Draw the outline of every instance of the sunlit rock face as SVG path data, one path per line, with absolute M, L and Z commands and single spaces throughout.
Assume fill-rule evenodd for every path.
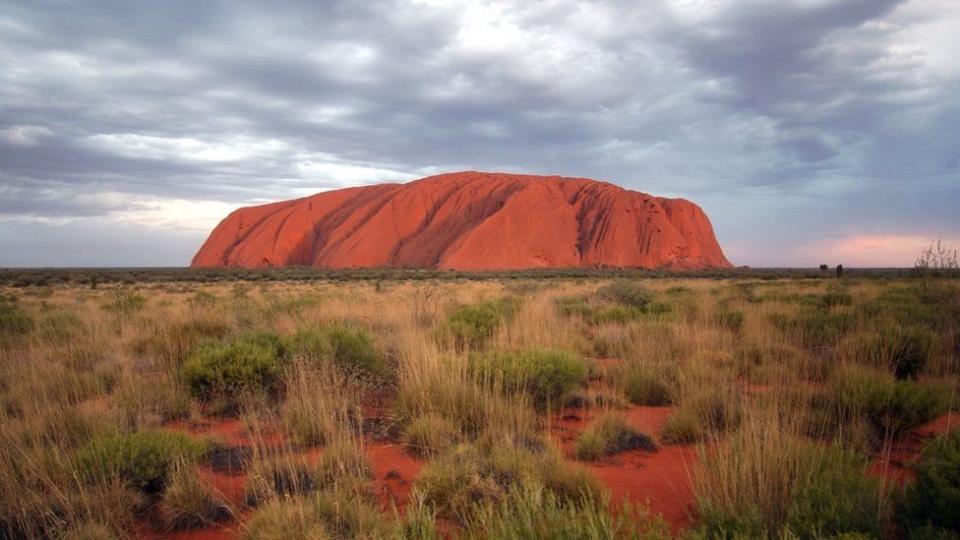
M 214 230 L 191 262 L 194 267 L 240 266 L 253 267 L 301 265 L 328 268 L 393 267 L 470 270 L 505 270 L 550 267 L 601 267 L 694 269 L 730 267 L 715 237 L 710 221 L 700 207 L 686 200 L 660 198 L 590 179 L 475 172 L 459 172 L 425 178 L 405 184 L 384 184 L 330 191 L 299 199 L 239 209 L 224 219 Z

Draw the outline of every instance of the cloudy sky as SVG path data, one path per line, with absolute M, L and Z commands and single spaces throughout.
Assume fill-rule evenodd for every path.
M 410 179 L 453 170 L 492 170 L 592 177 L 653 194 L 687 197 L 705 208 L 731 261 L 756 266 L 911 265 L 919 249 L 933 238 L 960 245 L 960 2 L 953 0 L 682 0 L 459 2 L 435 1 L 90 1 L 0 1 L 0 266 L 185 266 L 218 219 L 238 206 L 289 198 L 338 187 Z

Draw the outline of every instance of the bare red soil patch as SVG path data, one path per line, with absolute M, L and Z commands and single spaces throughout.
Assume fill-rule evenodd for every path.
M 885 446 L 878 454 L 869 468 L 869 472 L 874 475 L 883 478 L 885 482 L 895 482 L 898 486 L 915 477 L 915 471 L 913 467 L 925 448 L 939 435 L 960 427 L 960 413 L 951 412 L 916 428 L 904 437 Z
M 663 445 L 655 453 L 637 450 L 620 453 L 600 461 L 581 464 L 609 489 L 614 507 L 627 503 L 639 503 L 648 508 L 651 513 L 661 515 L 675 533 L 691 526 L 694 520 L 694 508 L 693 471 L 697 461 L 697 452 L 693 446 Z M 576 438 L 589 424 L 595 415 L 590 411 L 580 410 L 565 410 L 554 423 L 554 433 L 565 453 L 571 457 Z M 622 412 L 630 426 L 649 434 L 658 436 L 673 407 L 633 407 Z
M 374 469 L 375 476 L 374 485 L 374 491 L 383 509 L 388 510 L 395 508 L 400 512 L 404 511 L 408 503 L 412 483 L 423 467 L 425 463 L 404 452 L 401 446 L 395 444 L 371 443 L 366 446 L 365 451 Z

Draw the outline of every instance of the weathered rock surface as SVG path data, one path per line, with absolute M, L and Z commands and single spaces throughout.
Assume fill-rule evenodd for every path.
M 411 267 L 466 270 L 520 269 L 542 267 L 617 267 L 699 269 L 731 266 L 717 242 L 709 219 L 697 205 L 682 199 L 666 199 L 624 189 L 612 184 L 586 179 L 496 173 L 462 172 L 430 177 L 404 184 L 384 184 L 325 192 L 305 198 L 235 210 L 217 226 L 191 262 L 194 267 L 238 266 L 245 267 L 301 265 L 329 268 L 379 267 Z

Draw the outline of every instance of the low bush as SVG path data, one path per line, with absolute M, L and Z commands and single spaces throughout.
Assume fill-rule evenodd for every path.
M 451 342 L 457 350 L 474 350 L 482 348 L 485 344 L 494 334 L 502 322 L 511 319 L 519 308 L 519 302 L 513 298 L 503 298 L 498 300 L 463 306 L 459 307 L 438 330 L 438 336 L 441 340 Z
M 593 460 L 630 450 L 638 449 L 652 452 L 658 448 L 650 436 L 640 432 L 628 425 L 622 416 L 614 413 L 605 413 L 593 422 L 591 426 L 578 437 L 575 450 L 575 456 L 582 460 Z
M 37 326 L 37 337 L 46 343 L 61 344 L 67 344 L 78 337 L 85 330 L 85 325 L 77 314 L 69 311 L 59 311 L 49 314 L 42 318 Z
M 572 316 L 577 315 L 585 318 L 589 317 L 593 314 L 594 310 L 589 304 L 587 298 L 582 296 L 568 296 L 566 297 L 560 297 L 555 300 L 555 303 L 558 313 L 564 316 Z
M 899 502 L 897 515 L 899 524 L 908 538 L 960 538 L 960 431 L 954 431 L 939 437 L 925 449 L 916 467 L 916 480 L 907 486 Z
M 587 365 L 581 357 L 571 352 L 559 350 L 528 350 L 517 352 L 497 352 L 470 355 L 470 369 L 481 382 L 496 386 L 501 385 L 507 392 L 522 392 L 528 394 L 536 406 L 542 409 L 551 405 L 556 406 L 561 405 L 565 396 L 582 385 L 585 381 L 588 373 Z
M 686 409 L 680 409 L 670 414 L 665 421 L 661 429 L 660 437 L 662 441 L 671 444 L 691 444 L 702 440 L 706 437 L 706 432 L 698 417 L 692 410 Z
M 162 367 L 172 366 L 179 367 L 189 352 L 207 340 L 220 339 L 227 335 L 230 329 L 225 322 L 215 318 L 207 317 L 175 322 L 164 325 L 155 331 L 139 337 L 131 342 L 130 349 L 137 356 L 160 360 Z
M 318 461 L 316 468 L 316 478 L 320 486 L 326 487 L 341 483 L 347 485 L 357 482 L 365 482 L 373 479 L 374 472 L 362 449 L 358 442 L 349 438 L 345 438 L 325 448 Z
M 215 397 L 235 397 L 245 392 L 256 391 L 275 391 L 279 389 L 283 366 L 284 347 L 277 336 L 272 334 L 247 334 L 227 343 L 211 343 L 200 347 L 189 354 L 181 369 L 182 377 L 195 396 L 204 399 Z
M 414 489 L 427 505 L 441 516 L 466 524 L 476 519 L 476 512 L 486 503 L 504 502 L 512 489 L 535 489 L 550 493 L 565 503 L 582 504 L 597 500 L 601 493 L 597 483 L 586 471 L 566 465 L 560 455 L 550 452 L 540 453 L 498 442 L 458 446 L 427 464 L 415 482 Z
M 601 287 L 597 292 L 598 297 L 617 303 L 624 306 L 643 310 L 654 299 L 654 294 L 650 291 L 639 284 L 628 280 L 618 280 Z
M 142 431 L 126 435 L 110 435 L 97 437 L 78 450 L 76 457 L 76 468 L 84 478 L 94 482 L 112 478 L 118 478 L 137 490 L 147 493 L 161 492 L 167 485 L 174 463 L 181 461 L 191 462 L 201 457 L 205 450 L 205 445 L 194 441 L 180 433 L 164 431 Z
M 643 309 L 629 306 L 623 306 L 617 305 L 615 306 L 600 307 L 593 311 L 589 317 L 589 322 L 594 325 L 613 324 L 623 324 L 640 318 L 646 313 Z

